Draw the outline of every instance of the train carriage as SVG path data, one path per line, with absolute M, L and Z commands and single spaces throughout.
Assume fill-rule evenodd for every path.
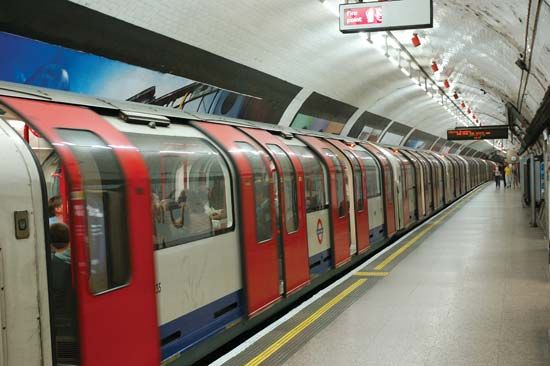
M 0 92 L 0 148 L 3 154 L 2 168 L 9 173 L 0 180 L 3 191 L 10 191 L 0 209 L 4 234 L 0 259 L 3 271 L 2 312 L 6 326 L 2 351 L 10 364 L 39 365 L 88 365 L 187 363 L 195 362 L 211 350 L 268 318 L 372 253 L 489 177 L 489 165 L 476 158 L 446 157 L 409 149 L 399 151 L 352 139 L 207 116 L 192 116 L 178 110 L 125 102 L 105 101 L 59 92 L 39 92 L 7 83 Z M 57 236 L 59 230 L 67 232 L 66 240 Z

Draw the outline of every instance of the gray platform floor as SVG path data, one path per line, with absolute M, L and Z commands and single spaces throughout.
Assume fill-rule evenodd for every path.
M 548 331 L 550 327 L 550 283 L 548 279 L 548 254 L 542 230 L 529 227 L 529 210 L 522 207 L 519 190 L 497 190 L 490 184 L 449 218 L 392 269 L 390 275 L 380 280 L 364 295 L 290 357 L 284 365 L 503 365 L 550 365 L 550 355 Z

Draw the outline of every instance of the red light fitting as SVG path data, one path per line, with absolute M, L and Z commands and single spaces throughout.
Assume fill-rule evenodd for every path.
M 453 92 L 455 93 L 453 95 L 454 99 L 459 99 L 459 96 L 457 92 Z
M 468 114 L 471 114 L 472 113 L 470 108 L 468 108 L 467 111 Z
M 466 106 L 464 102 L 461 102 L 460 106 L 463 110 Z
M 449 88 L 450 86 L 450 84 L 448 80 L 446 79 L 444 82 L 444 86 L 445 88 Z
M 419 38 L 417 33 L 414 33 L 412 38 L 411 41 L 414 47 L 417 47 L 421 45 L 421 42 Z
M 434 73 L 440 70 L 439 69 L 439 68 L 436 62 L 437 61 L 432 61 L 431 68 Z

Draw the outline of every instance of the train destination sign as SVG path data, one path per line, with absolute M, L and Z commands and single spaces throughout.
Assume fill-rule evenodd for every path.
M 358 3 L 340 4 L 340 31 L 344 33 L 363 32 L 381 31 L 405 29 L 433 28 L 433 0 L 390 0 L 380 2 L 374 1 Z
M 481 127 L 459 128 L 447 131 L 447 140 L 451 141 L 456 140 L 474 140 L 497 139 L 508 139 L 508 126 L 503 125 L 501 126 L 485 126 Z

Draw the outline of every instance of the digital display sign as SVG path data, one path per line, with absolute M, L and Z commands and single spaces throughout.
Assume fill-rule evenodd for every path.
M 498 139 L 508 139 L 508 126 L 503 125 L 501 126 L 486 126 L 482 127 L 460 128 L 455 129 L 447 131 L 447 140 L 451 141 L 458 140 L 475 140 Z
M 345 25 L 347 26 L 352 25 L 383 24 L 383 17 L 382 8 L 379 6 L 375 6 L 373 7 L 368 7 L 353 9 L 346 10 L 344 14 L 345 18 Z
M 340 4 L 340 31 L 344 33 L 410 29 L 429 28 L 433 27 L 433 0 L 390 0 L 379 2 L 374 1 L 358 3 Z

